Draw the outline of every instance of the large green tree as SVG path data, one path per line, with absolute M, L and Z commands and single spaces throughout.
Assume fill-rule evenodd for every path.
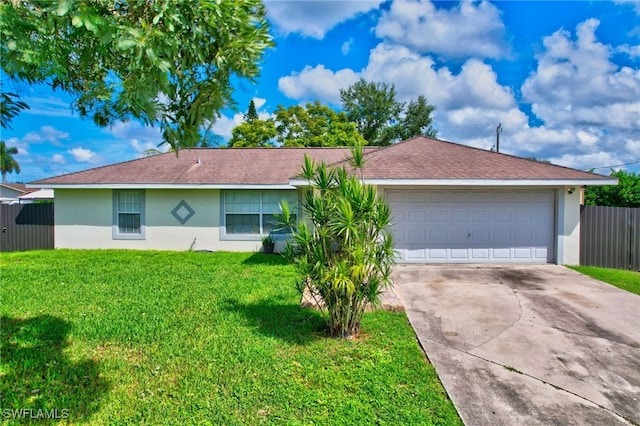
M 623 170 L 613 171 L 612 169 L 611 176 L 618 178 L 619 182 L 618 185 L 594 186 L 587 187 L 585 194 L 585 205 L 591 205 L 625 207 L 640 207 L 640 175 L 633 172 L 628 172 Z
M 233 147 L 270 147 L 274 146 L 274 139 L 277 133 L 274 121 L 273 119 L 264 120 L 256 118 L 250 121 L 245 121 L 232 129 L 232 136 L 229 142 L 228 146 Z
M 215 120 L 220 109 L 233 104 L 231 80 L 233 76 L 252 79 L 259 74 L 259 63 L 266 48 L 272 45 L 265 8 L 260 0 L 88 0 L 84 1 L 64 0 L 7 0 L 0 2 L 0 24 L 2 68 L 9 78 L 30 83 L 46 83 L 73 96 L 73 105 L 82 117 L 91 117 L 98 125 L 105 126 L 121 120 L 138 119 L 149 125 L 156 125 L 161 128 L 165 142 L 175 149 L 201 144 L 203 126 Z M 13 115 L 5 115 L 3 108 L 3 124 Z
M 363 141 L 354 124 L 350 122 L 346 115 L 316 101 L 312 103 L 307 103 L 305 107 L 298 105 L 286 108 L 281 105 L 275 110 L 276 128 L 278 133 L 277 140 L 283 147 L 300 147 L 304 146 L 317 147 L 328 146 L 326 147 L 362 144 Z
M 7 173 L 14 173 L 19 174 L 21 170 L 19 165 L 17 161 L 12 156 L 18 154 L 18 149 L 15 147 L 7 147 L 5 141 L 0 141 L 0 170 L 2 177 L 2 183 L 6 183 L 6 177 Z
M 394 260 L 393 240 L 389 231 L 391 216 L 389 207 L 373 186 L 365 184 L 355 176 L 350 176 L 344 168 L 337 169 L 329 168 L 323 163 L 317 165 L 306 155 L 302 175 L 310 181 L 302 204 L 309 222 L 296 220 L 296 215 L 286 203 L 282 203 L 282 213 L 277 217 L 281 226 L 290 229 L 294 239 L 285 246 L 284 256 L 294 264 L 299 275 L 298 290 L 314 298 L 324 310 L 331 335 L 341 337 L 353 337 L 359 332 L 363 313 L 368 304 L 378 304 L 381 292 L 390 284 L 389 276 Z M 362 146 L 351 148 L 355 152 L 353 165 L 362 165 Z
M 290 147 L 327 147 L 362 144 L 366 142 L 358 132 L 354 123 L 350 122 L 345 113 L 337 112 L 329 107 L 317 102 L 308 103 L 304 106 L 298 105 L 287 107 L 279 105 L 275 111 L 273 118 L 265 120 L 249 118 L 249 111 L 245 116 L 245 121 L 237 126 L 232 131 L 232 137 L 229 142 L 229 146 L 237 147 L 262 146 L 273 146 L 275 141 L 279 146 Z
M 356 124 L 358 130 L 369 145 L 385 146 L 395 142 L 417 136 L 424 136 L 433 137 L 437 136 L 437 130 L 432 127 L 433 120 L 432 115 L 436 107 L 428 103 L 424 96 L 419 96 L 418 99 L 407 104 L 397 101 L 395 88 L 393 84 L 369 82 L 362 79 L 349 87 L 340 91 L 342 107 L 349 119 Z
M 362 79 L 346 89 L 340 89 L 342 107 L 351 122 L 355 122 L 359 132 L 370 145 L 382 146 L 391 144 L 396 137 L 396 126 L 403 108 L 403 104 L 397 101 L 395 89 L 393 84 L 368 82 Z
M 433 126 L 433 119 L 432 114 L 436 108 L 434 105 L 429 104 L 424 96 L 420 95 L 415 101 L 410 101 L 407 105 L 403 116 L 400 120 L 398 128 L 398 136 L 400 140 L 405 140 L 417 136 L 437 137 L 437 131 Z
M 260 119 L 256 109 L 254 100 L 252 99 L 249 104 L 247 112 L 244 115 L 244 121 L 232 129 L 232 136 L 228 143 L 229 147 L 273 147 L 275 142 L 276 130 L 275 124 L 273 119 L 268 119 L 264 120 Z

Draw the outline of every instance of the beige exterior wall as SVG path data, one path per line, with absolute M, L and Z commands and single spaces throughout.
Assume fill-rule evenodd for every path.
M 258 251 L 261 247 L 261 241 L 220 241 L 220 191 L 196 189 L 190 190 L 145 190 L 145 214 L 146 236 L 145 240 L 125 240 L 113 239 L 113 192 L 109 189 L 56 189 L 55 194 L 56 200 L 55 223 L 56 227 L 55 232 L 56 247 L 80 249 L 118 249 L 185 250 L 243 251 Z M 182 199 L 196 212 L 192 218 L 183 225 L 170 213 Z
M 112 248 L 123 249 L 188 250 L 193 246 L 193 250 L 234 251 L 259 251 L 261 247 L 261 240 L 245 241 L 220 240 L 220 225 L 221 221 L 220 190 L 205 190 L 201 189 L 185 190 L 145 190 L 145 212 L 146 236 L 145 240 L 123 240 L 113 239 L 113 192 L 109 189 L 55 189 L 55 245 L 60 248 L 89 249 L 107 249 Z M 559 188 L 556 194 L 556 262 L 560 264 L 575 265 L 579 264 L 580 225 L 580 193 L 579 188 L 569 195 L 569 188 Z M 195 210 L 195 215 L 183 225 L 170 213 L 181 200 L 185 201 Z M 283 242 L 277 241 L 276 250 L 281 248 Z M 378 188 L 379 192 L 383 194 L 383 188 Z
M 580 188 L 572 188 L 567 187 L 558 189 L 557 193 L 556 204 L 557 217 L 556 220 L 557 228 L 556 232 L 557 238 L 557 264 L 564 265 L 579 265 L 580 239 L 580 199 L 581 193 Z

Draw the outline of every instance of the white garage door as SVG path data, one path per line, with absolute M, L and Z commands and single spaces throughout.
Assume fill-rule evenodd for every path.
M 554 196 L 552 190 L 485 190 L 404 190 L 386 189 L 385 196 L 393 213 L 393 230 L 395 237 L 399 263 L 441 262 L 445 263 L 460 262 L 476 263 L 491 262 L 554 262 Z

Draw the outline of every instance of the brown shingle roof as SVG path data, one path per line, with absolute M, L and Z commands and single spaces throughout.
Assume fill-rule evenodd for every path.
M 367 154 L 367 162 L 364 168 L 365 178 L 374 179 L 517 179 L 535 180 L 558 179 L 608 179 L 603 176 L 569 168 L 480 149 L 449 142 L 423 137 L 416 137 Z
M 171 184 L 286 185 L 299 174 L 305 152 L 317 161 L 324 161 L 330 164 L 343 164 L 350 153 L 347 148 L 217 148 L 213 149 L 181 149 L 178 156 L 172 152 L 32 182 L 33 185 L 136 184 Z M 384 148 L 366 148 L 365 177 L 369 179 L 464 179 L 565 180 L 589 180 L 608 179 L 603 176 L 452 143 L 423 137 L 418 137 Z
M 31 183 L 36 185 L 55 184 L 208 184 L 289 184 L 290 177 L 300 172 L 306 152 L 315 160 L 336 163 L 348 158 L 349 152 L 346 148 L 217 148 L 214 149 L 181 149 L 178 154 L 171 152 L 116 164 L 41 180 Z

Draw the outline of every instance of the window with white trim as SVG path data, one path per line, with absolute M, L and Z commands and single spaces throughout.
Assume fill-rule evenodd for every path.
M 114 210 L 113 233 L 113 239 L 145 239 L 144 190 L 113 190 L 113 208 Z
M 293 190 L 233 190 L 224 192 L 223 214 L 224 220 L 225 234 L 229 239 L 247 237 L 258 237 L 269 234 L 286 234 L 287 230 L 275 230 L 275 214 L 280 213 L 280 202 L 286 200 L 293 212 L 297 211 L 298 200 L 297 191 Z

